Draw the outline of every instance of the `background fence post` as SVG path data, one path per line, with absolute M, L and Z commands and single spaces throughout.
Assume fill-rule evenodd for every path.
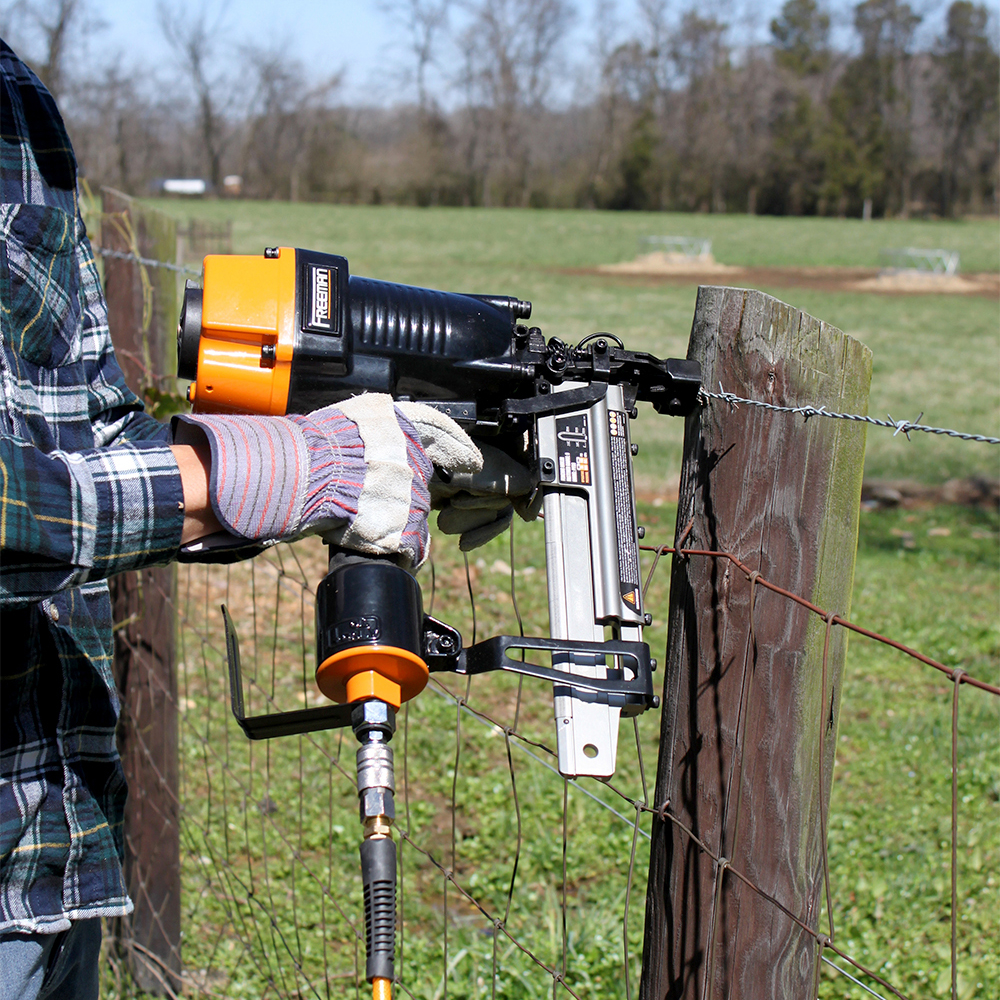
M 826 623 L 803 608 L 753 583 L 726 560 L 692 556 L 673 560 L 656 803 L 703 841 L 705 846 L 819 933 L 824 877 L 825 823 L 829 802 L 847 632 L 831 629 L 825 693 L 821 690 Z M 687 420 L 675 542 L 686 549 L 726 550 L 769 581 L 843 616 L 850 610 L 865 443 L 864 424 L 775 413 L 713 401 Z M 710 856 L 677 823 L 654 817 L 641 998 L 739 998 L 813 997 L 820 952 L 813 937 Z M 705 387 L 780 405 L 810 404 L 853 413 L 866 413 L 872 363 L 870 350 L 837 330 L 760 292 L 720 287 L 700 288 L 687 356 L 702 362 Z
M 175 993 L 180 987 L 180 874 L 177 686 L 175 664 L 174 566 L 121 574 L 111 580 L 115 636 L 115 673 L 122 705 L 119 746 L 130 791 L 125 818 L 125 874 L 135 913 L 120 922 L 117 943 L 139 988 L 153 994 Z M 110 328 L 116 354 L 129 385 L 140 396 L 166 372 L 174 370 L 172 354 L 177 313 L 176 273 L 124 260 L 105 258 L 104 269 Z M 104 188 L 101 242 L 105 247 L 171 263 L 176 257 L 176 223 L 161 213 L 145 208 L 126 196 Z

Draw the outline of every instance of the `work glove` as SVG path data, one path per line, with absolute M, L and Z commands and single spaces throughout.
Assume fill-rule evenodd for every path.
M 460 551 L 471 551 L 509 528 L 515 509 L 524 520 L 533 520 L 537 515 L 541 500 L 536 481 L 525 467 L 499 448 L 480 442 L 478 446 L 483 456 L 483 467 L 473 472 L 458 471 L 446 476 L 435 475 L 430 484 L 431 504 L 433 509 L 440 509 L 437 525 L 445 534 L 458 534 Z
M 207 436 L 213 456 L 208 490 L 215 515 L 231 535 L 251 540 L 288 540 L 308 534 L 321 534 L 328 542 L 372 555 L 398 555 L 415 568 L 425 560 L 428 548 L 429 483 L 434 466 L 469 474 L 482 468 L 482 457 L 466 433 L 452 419 L 424 404 L 394 404 L 389 395 L 365 394 L 305 415 L 276 416 L 191 414 L 176 418 L 175 436 L 182 444 L 186 426 L 198 427 Z

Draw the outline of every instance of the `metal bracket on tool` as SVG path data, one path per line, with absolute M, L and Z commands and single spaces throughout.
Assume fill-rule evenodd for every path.
M 647 644 L 621 641 L 592 642 L 503 635 L 492 637 L 463 649 L 460 633 L 454 628 L 425 615 L 423 633 L 424 657 L 431 671 L 473 675 L 499 670 L 537 678 L 554 684 L 594 693 L 601 702 L 621 709 L 625 717 L 659 706 L 659 699 L 653 692 L 652 676 L 653 664 Z M 247 717 L 245 713 L 238 636 L 227 607 L 223 607 L 233 716 L 249 739 L 258 740 L 352 726 L 352 704 L 332 704 L 323 707 Z M 589 677 L 510 658 L 510 650 L 528 650 L 619 658 L 624 668 L 608 668 L 606 678 Z M 631 679 L 624 676 L 626 670 L 632 674 Z
M 565 685 L 583 691 L 594 692 L 597 696 L 594 700 L 620 708 L 627 717 L 659 706 L 659 698 L 653 694 L 652 662 L 648 645 L 644 643 L 617 641 L 594 642 L 500 635 L 482 641 L 463 650 L 456 665 L 451 667 L 429 665 L 431 670 L 452 670 L 457 674 L 470 675 L 498 670 L 538 678 L 559 686 Z M 597 657 L 617 657 L 626 662 L 623 668 L 608 668 L 606 677 L 591 677 L 513 659 L 507 653 L 512 649 L 545 651 L 555 654 L 588 654 Z M 624 677 L 624 669 L 634 674 L 631 678 Z
M 231 706 L 234 717 L 249 739 L 258 740 L 351 726 L 351 714 L 353 706 L 349 704 L 331 704 L 318 708 L 276 713 L 249 717 L 245 716 L 238 636 L 227 607 L 223 604 L 222 611 L 225 627 L 231 696 Z

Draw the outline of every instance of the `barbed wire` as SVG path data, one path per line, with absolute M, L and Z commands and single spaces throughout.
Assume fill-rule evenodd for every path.
M 200 276 L 201 271 L 186 266 L 144 257 L 129 252 L 116 250 L 92 244 L 93 251 L 103 257 L 138 263 L 144 266 L 159 268 L 178 273 Z
M 828 411 L 825 406 L 815 407 L 810 405 L 794 406 L 782 406 L 739 396 L 725 391 L 720 382 L 718 394 L 703 388 L 699 392 L 699 401 L 704 404 L 710 398 L 728 403 L 733 410 L 740 405 L 748 405 L 774 412 L 800 414 L 807 420 L 811 417 L 818 416 L 864 423 L 893 430 L 893 436 L 903 433 L 908 439 L 911 431 L 951 437 L 964 441 L 1000 445 L 1000 438 L 919 424 L 923 412 L 913 421 L 893 419 L 890 414 L 883 420 L 866 415 Z M 134 262 L 150 267 L 156 267 L 197 277 L 201 275 L 201 271 L 189 267 L 100 246 L 93 246 L 94 251 L 103 257 Z
M 865 415 L 828 411 L 825 406 L 815 407 L 810 405 L 794 406 L 783 406 L 742 397 L 724 390 L 720 382 L 718 394 L 702 388 L 699 392 L 699 401 L 703 403 L 710 399 L 720 400 L 729 404 L 731 409 L 738 409 L 739 405 L 747 405 L 774 412 L 800 414 L 807 420 L 811 417 L 818 416 L 864 423 L 894 430 L 893 437 L 902 432 L 908 439 L 911 431 L 947 436 L 962 440 L 995 445 L 1000 445 L 1000 438 L 919 424 L 923 411 L 914 421 L 894 420 L 889 413 L 887 421 Z

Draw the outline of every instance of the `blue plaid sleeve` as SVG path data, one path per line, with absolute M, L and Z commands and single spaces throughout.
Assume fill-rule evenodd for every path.
M 62 589 L 126 570 L 169 560 L 178 550 L 183 519 L 183 495 L 176 463 L 168 445 L 131 443 L 79 452 L 43 452 L 31 445 L 5 435 L 0 442 L 0 547 L 4 552 L 0 577 L 0 603 L 34 602 Z
M 90 245 L 78 210 L 71 150 L 57 111 L 41 106 L 49 97 L 6 49 L 2 51 L 4 93 L 0 166 L 0 326 L 3 336 L 0 363 L 4 406 L 0 418 L 0 603 L 23 603 L 126 570 L 169 560 L 179 548 L 184 512 L 180 473 L 169 446 L 169 428 L 145 414 L 140 399 L 128 388 L 111 346 L 104 295 Z M 28 120 L 35 103 L 41 108 Z
M 106 311 L 93 256 L 78 212 L 75 158 L 55 103 L 36 77 L 0 39 L 0 550 L 0 932 L 53 933 L 68 929 L 75 919 L 122 916 L 132 910 L 119 861 L 124 855 L 123 822 L 126 786 L 115 738 L 118 703 L 112 667 L 112 611 L 106 578 L 114 572 L 165 560 L 177 550 L 183 520 L 181 479 L 169 447 L 167 428 L 150 419 L 126 384 L 111 348 Z

